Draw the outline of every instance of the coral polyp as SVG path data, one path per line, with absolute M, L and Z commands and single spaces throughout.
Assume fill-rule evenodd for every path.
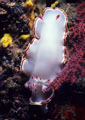
M 67 19 L 66 15 L 61 9 L 57 9 L 47 8 L 47 10 L 46 8 L 42 17 L 41 16 L 35 20 L 35 25 L 34 29 L 35 37 L 33 40 L 32 44 L 29 44 L 25 52 L 25 54 L 23 58 L 22 59 L 21 66 L 21 70 L 28 76 L 30 76 L 30 78 L 28 82 L 26 82 L 25 86 L 30 88 L 32 92 L 32 96 L 30 99 L 30 104 L 41 105 L 50 101 L 54 94 L 54 88 L 50 88 L 50 90 L 46 91 L 45 91 L 50 84 L 54 81 L 57 76 L 61 73 L 62 69 L 61 65 L 64 64 L 65 64 L 66 60 L 66 47 L 64 46 L 64 42 L 66 35 L 66 31 Z

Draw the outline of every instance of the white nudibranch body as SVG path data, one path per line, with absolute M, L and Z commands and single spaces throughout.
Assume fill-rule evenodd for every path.
M 51 89 L 48 91 L 46 91 L 46 88 L 52 83 L 54 79 L 58 76 L 61 71 L 61 64 L 63 64 L 66 59 L 65 56 L 65 50 L 64 41 L 66 34 L 66 30 L 67 18 L 64 12 L 60 9 L 55 9 L 47 8 L 44 13 L 43 17 L 40 17 L 36 19 L 34 29 L 35 35 L 35 39 L 34 37 L 33 41 L 31 45 L 30 43 L 26 50 L 26 54 L 23 58 L 21 64 L 21 70 L 28 76 L 30 76 L 29 81 L 24 85 L 32 90 L 32 96 L 30 99 L 30 104 L 41 105 L 50 101 L 53 95 L 54 90 L 52 89 Z M 46 92 L 44 93 L 45 90 Z

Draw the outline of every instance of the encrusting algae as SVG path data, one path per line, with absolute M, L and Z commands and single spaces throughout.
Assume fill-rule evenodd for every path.
M 30 34 L 24 34 L 20 36 L 20 39 L 24 39 L 25 40 L 29 38 L 30 36 Z
M 27 15 L 27 16 L 29 23 L 30 28 L 32 29 L 34 21 L 34 10 L 35 6 L 33 1 L 31 0 L 27 0 L 23 5 L 26 9 L 30 10 L 30 14 Z
M 6 33 L 5 33 L 3 37 L 1 38 L 0 43 L 1 43 L 3 47 L 8 47 L 8 45 L 12 44 L 12 41 L 13 39 L 10 34 Z
M 51 3 L 51 8 L 57 7 L 55 6 L 59 4 L 59 3 L 60 2 L 56 1 L 52 4 Z
M 34 18 L 34 11 L 32 11 L 29 17 L 29 25 L 31 29 L 33 28 Z
M 30 7 L 28 6 L 33 7 L 34 4 L 33 4 L 32 0 L 27 0 L 25 4 L 23 5 L 26 7 Z

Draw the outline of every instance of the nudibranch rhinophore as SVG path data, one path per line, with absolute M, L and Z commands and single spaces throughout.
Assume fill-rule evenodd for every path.
M 54 94 L 54 88 L 50 88 L 50 89 L 46 91 L 46 89 L 54 80 L 60 73 L 62 69 L 61 66 L 61 65 L 65 63 L 66 59 L 65 48 L 64 43 L 66 35 L 67 16 L 66 15 L 63 10 L 56 8 L 57 9 L 48 8 L 46 9 L 45 10 L 43 16 L 39 16 L 35 21 L 34 32 L 35 37 L 32 42 L 32 43 L 28 45 L 27 49 L 25 50 L 25 54 L 22 59 L 21 66 L 21 71 L 23 71 L 27 76 L 31 76 L 30 77 L 28 82 L 26 82 L 25 86 L 30 88 L 32 92 L 32 95 L 30 99 L 30 104 L 35 105 L 41 105 L 45 103 L 48 103 L 52 98 Z

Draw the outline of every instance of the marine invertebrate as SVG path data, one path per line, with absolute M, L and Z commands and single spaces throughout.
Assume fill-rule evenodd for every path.
M 77 15 L 77 20 L 82 21 L 84 22 L 85 20 L 85 1 L 83 4 L 82 2 L 79 6 L 78 4 L 77 10 L 78 16 Z
M 85 19 L 85 4 L 83 3 L 81 4 L 77 7 L 77 11 L 78 15 L 76 21 L 77 22 L 74 22 L 72 27 L 69 28 L 70 32 L 71 31 L 69 35 L 69 39 L 70 37 L 69 42 L 71 46 L 72 46 L 70 52 L 72 52 L 76 51 L 80 48 L 82 48 L 85 44 L 85 39 L 84 41 L 85 37 L 85 28 L 84 30 L 85 26 L 85 21 L 84 23 Z
M 30 104 L 43 105 L 41 104 L 46 103 L 50 101 L 54 93 L 54 89 L 50 89 L 48 92 L 47 90 L 44 94 L 44 91 L 54 79 L 58 76 L 61 71 L 61 64 L 64 64 L 66 60 L 66 58 L 64 42 L 66 35 L 66 30 L 67 18 L 65 14 L 62 10 L 57 8 L 55 9 L 54 9 L 49 8 L 45 9 L 43 17 L 41 15 L 40 17 L 36 19 L 35 24 L 34 30 L 35 36 L 31 44 L 29 44 L 22 59 L 21 65 L 21 69 L 27 76 L 31 76 L 30 77 L 29 81 L 24 85 L 32 90 L 32 96 L 30 100 Z
M 84 56 L 84 48 L 85 44 L 82 48 L 83 49 L 80 49 L 73 53 L 68 60 L 67 64 L 65 66 L 61 72 L 58 76 L 59 77 L 56 77 L 54 81 L 50 84 L 46 90 L 46 91 L 50 89 L 51 87 L 55 87 L 57 89 L 60 87 L 61 83 L 65 82 L 63 81 L 68 81 L 66 82 L 71 81 L 72 81 L 72 83 L 76 82 L 78 78 L 82 77 L 80 76 L 84 77 L 85 73 L 85 71 L 84 66 L 81 66 L 85 63 Z
M 77 16 L 76 22 L 74 22 L 72 27 L 69 28 L 70 32 L 69 36 L 69 40 L 66 42 L 68 42 L 70 47 L 69 49 L 69 53 L 70 55 L 67 63 L 59 75 L 51 84 L 52 85 L 49 85 L 47 89 L 49 89 L 51 86 L 56 88 L 57 90 L 58 88 L 61 84 L 62 82 L 67 81 L 72 81 L 72 83 L 76 82 L 80 77 L 83 78 L 85 74 L 85 70 L 84 65 L 85 61 L 84 59 L 85 53 L 85 49 L 84 51 L 85 47 L 85 25 L 84 21 L 85 21 L 84 15 L 85 13 L 84 8 L 85 10 L 85 4 L 81 3 L 83 4 L 80 4 L 77 8 L 78 18 Z M 82 8 L 82 12 L 81 10 Z
M 12 39 L 13 39 L 10 34 L 6 34 L 8 33 L 4 34 L 5 35 L 1 38 L 0 42 L 3 46 L 4 47 L 8 47 L 8 45 L 12 44 Z

